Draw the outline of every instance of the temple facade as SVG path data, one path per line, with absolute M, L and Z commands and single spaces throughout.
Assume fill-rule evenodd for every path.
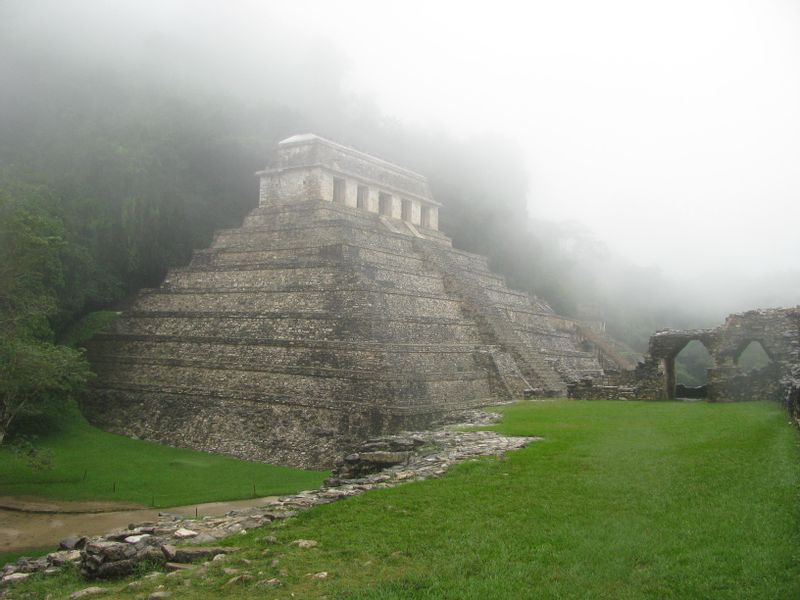
M 381 215 L 424 229 L 438 230 L 438 210 L 441 205 L 433 200 L 426 178 L 420 174 L 312 134 L 291 136 L 279 143 L 268 168 L 255 174 L 260 177 L 260 207 L 312 200 L 323 200 Z
M 452 248 L 451 240 L 438 230 L 438 209 L 424 176 L 313 135 L 300 135 L 279 143 L 268 168 L 260 172 L 260 202 L 239 228 L 216 232 L 211 248 L 196 251 L 190 264 L 170 271 L 160 288 L 143 290 L 122 317 L 90 342 L 89 355 L 98 376 L 82 406 L 89 420 L 102 428 L 136 437 L 274 463 L 322 468 L 366 437 L 405 429 L 422 428 L 452 418 L 465 409 L 517 398 L 565 395 L 567 382 L 602 376 L 609 365 L 625 363 L 603 332 L 556 314 L 544 301 L 508 287 L 504 279 L 490 270 L 486 258 Z

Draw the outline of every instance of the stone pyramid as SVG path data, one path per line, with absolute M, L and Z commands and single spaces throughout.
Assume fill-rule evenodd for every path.
M 286 139 L 277 148 L 270 168 L 258 174 L 261 178 L 261 202 L 239 229 L 219 231 L 209 249 L 197 251 L 188 267 L 171 270 L 161 288 L 142 291 L 127 312 L 89 345 L 89 355 L 99 375 L 83 405 L 89 420 L 110 431 L 161 442 L 269 462 L 307 467 L 326 467 L 347 448 L 370 435 L 426 426 L 464 409 L 525 396 L 565 394 L 566 382 L 603 375 L 596 332 L 590 335 L 580 323 L 558 316 L 545 303 L 506 286 L 503 278 L 491 272 L 484 257 L 456 250 L 437 228 L 439 204 L 433 200 L 424 176 L 309 134 Z

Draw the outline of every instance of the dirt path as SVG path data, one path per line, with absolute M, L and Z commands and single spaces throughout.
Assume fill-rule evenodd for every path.
M 264 505 L 274 501 L 276 497 L 268 497 L 237 501 L 209 503 L 158 509 L 132 508 L 138 506 L 104 502 L 63 502 L 38 498 L 20 497 L 15 498 L 1 497 L 0 505 L 10 508 L 0 508 L 0 553 L 25 550 L 50 546 L 57 547 L 59 541 L 70 535 L 98 535 L 116 528 L 125 527 L 130 523 L 157 519 L 158 512 L 167 512 L 189 517 L 200 516 L 220 516 L 232 510 Z M 81 508 L 87 512 L 75 512 Z M 107 510 L 115 508 L 125 510 Z
M 66 501 L 30 496 L 0 496 L 0 510 L 10 510 L 37 513 L 93 513 L 144 509 L 149 507 L 140 504 L 124 502 L 106 501 Z

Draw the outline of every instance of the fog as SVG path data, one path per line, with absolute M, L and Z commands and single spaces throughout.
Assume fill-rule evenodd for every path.
M 800 304 L 800 238 L 796 233 L 800 215 L 800 4 L 793 1 L 746 2 L 703 0 L 648 3 L 621 0 L 512 3 L 410 2 L 149 2 L 0 0 L 0 42 L 6 50 L 5 67 L 24 60 L 36 78 L 36 56 L 57 54 L 65 69 L 94 67 L 187 90 L 212 90 L 255 104 L 269 101 L 310 113 L 328 135 L 368 114 L 390 125 L 471 142 L 488 133 L 505 139 L 524 165 L 528 182 L 526 201 L 532 227 L 560 232 L 556 242 L 606 286 L 613 286 L 620 272 L 638 268 L 657 275 L 660 287 L 646 291 L 694 310 L 700 321 L 721 320 L 726 312 L 760 306 Z
M 616 248 L 640 263 L 657 263 L 671 274 L 695 274 L 724 269 L 755 274 L 766 268 L 795 268 L 800 242 L 794 230 L 800 211 L 800 6 L 795 2 L 731 2 L 726 0 L 655 3 L 617 2 L 552 2 L 437 5 L 435 9 L 407 3 L 387 16 L 368 10 L 366 18 L 355 18 L 331 8 L 314 27 L 322 35 L 334 35 L 352 62 L 352 85 L 361 92 L 372 93 L 389 112 L 419 122 L 445 125 L 454 132 L 494 129 L 519 139 L 525 149 L 532 182 L 529 207 L 532 214 L 546 218 L 582 220 Z M 295 2 L 293 14 L 299 21 L 312 5 Z

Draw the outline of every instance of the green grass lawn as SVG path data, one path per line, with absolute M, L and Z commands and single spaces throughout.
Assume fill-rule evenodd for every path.
M 542 435 L 545 439 L 500 461 L 491 457 L 457 466 L 441 479 L 409 484 L 318 507 L 295 518 L 227 541 L 244 550 L 200 576 L 188 572 L 149 581 L 135 592 L 123 590 L 124 583 L 113 584 L 118 597 L 142 596 L 162 585 L 176 598 L 347 598 L 351 599 L 426 598 L 480 599 L 509 598 L 632 598 L 800 599 L 800 452 L 797 433 L 780 407 L 769 403 L 728 404 L 552 401 L 520 404 L 501 409 L 507 417 L 496 429 L 509 434 Z M 19 592 L 43 595 L 56 589 L 63 593 L 87 585 L 66 574 L 52 580 L 26 583 Z M 225 585 L 232 575 L 222 573 L 223 566 L 254 575 L 250 583 Z M 317 548 L 303 550 L 287 543 L 302 537 L 319 541 Z M 258 587 L 256 581 L 277 576 L 284 584 L 275 590 Z M 265 534 L 277 536 L 279 545 L 265 545 Z M 330 573 L 323 581 L 306 575 L 322 571 Z
M 250 498 L 255 494 L 261 496 L 286 494 L 318 487 L 328 473 L 274 466 L 136 440 L 104 432 L 89 425 L 75 409 L 67 409 L 57 418 L 49 421 L 33 420 L 22 424 L 18 433 L 38 436 L 36 443 L 52 457 L 52 468 L 33 470 L 6 449 L 0 449 L 0 495 L 30 495 L 63 500 L 112 500 L 138 503 L 149 506 L 165 507 L 206 502 Z

